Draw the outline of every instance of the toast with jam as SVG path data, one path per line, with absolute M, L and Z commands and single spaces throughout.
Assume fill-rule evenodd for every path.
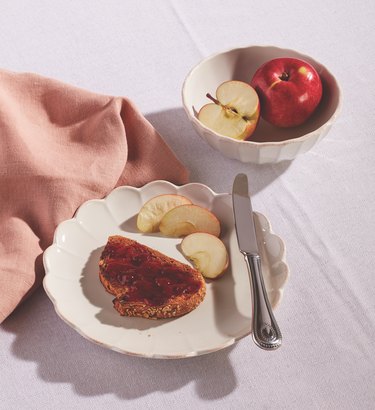
M 195 309 L 205 297 L 206 289 L 205 281 L 200 272 L 191 267 L 165 255 L 151 248 L 125 237 L 117 235 L 110 236 L 100 258 L 99 267 L 99 278 L 106 290 L 116 297 L 113 301 L 114 307 L 122 316 L 140 317 L 153 319 L 172 318 L 181 316 Z

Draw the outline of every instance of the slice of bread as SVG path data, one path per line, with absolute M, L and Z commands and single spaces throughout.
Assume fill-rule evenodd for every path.
M 110 236 L 101 256 L 99 264 L 99 278 L 105 289 L 116 297 L 113 301 L 115 308 L 121 315 L 154 319 L 171 318 L 181 316 L 195 309 L 203 300 L 206 292 L 206 288 L 204 279 L 200 272 L 191 267 L 165 255 L 151 248 L 125 237 L 117 235 Z

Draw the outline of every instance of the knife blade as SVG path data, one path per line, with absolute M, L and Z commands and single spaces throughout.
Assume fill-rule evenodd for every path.
M 281 346 L 282 336 L 280 330 L 273 313 L 266 291 L 262 273 L 261 260 L 258 247 L 254 218 L 248 187 L 248 177 L 244 174 L 238 174 L 235 178 L 233 185 L 232 196 L 235 225 L 239 250 L 244 256 L 250 280 L 252 295 L 252 317 L 253 339 L 257 346 L 266 350 L 274 350 Z

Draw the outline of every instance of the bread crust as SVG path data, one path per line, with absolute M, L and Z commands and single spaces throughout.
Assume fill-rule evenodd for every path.
M 109 237 L 99 261 L 99 279 L 107 291 L 116 297 L 113 301 L 114 307 L 122 316 L 141 317 L 149 319 L 162 319 L 178 317 L 188 313 L 195 309 L 204 299 L 206 292 L 206 287 L 204 279 L 200 272 L 188 265 L 167 256 L 158 251 L 123 236 L 117 235 Z M 154 281 L 169 280 L 162 277 L 166 272 L 173 283 L 165 285 L 160 288 L 155 285 L 145 298 L 140 291 L 142 285 L 137 285 L 147 272 L 152 272 Z M 173 286 L 177 286 L 178 292 L 170 294 L 170 290 Z M 174 284 L 174 275 L 178 275 L 179 283 Z M 128 277 L 132 277 L 128 284 Z M 131 261 L 136 262 L 134 267 Z

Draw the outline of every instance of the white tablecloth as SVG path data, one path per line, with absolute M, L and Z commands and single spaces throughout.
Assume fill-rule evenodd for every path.
M 8 70 L 34 72 L 102 93 L 129 97 L 136 103 L 191 172 L 191 179 L 208 185 L 217 192 L 229 192 L 235 175 L 239 172 L 247 172 L 253 189 L 254 209 L 267 215 L 274 229 L 285 241 L 291 276 L 276 314 L 284 335 L 283 348 L 270 353 L 257 349 L 249 336 L 229 348 L 213 354 L 181 360 L 155 360 L 126 356 L 92 344 L 59 319 L 44 291 L 40 289 L 0 326 L 0 409 L 64 409 L 145 408 L 286 409 L 372 409 L 375 405 L 375 212 L 375 135 L 374 131 L 375 61 L 375 3 L 369 0 L 361 2 L 289 1 L 151 1 L 5 1 L 1 2 L 0 23 L 0 65 Z M 256 44 L 269 44 L 294 49 L 310 55 L 327 66 L 337 77 L 343 89 L 344 103 L 341 115 L 328 135 L 312 150 L 289 163 L 258 166 L 227 159 L 204 143 L 190 126 L 181 105 L 181 86 L 187 72 L 203 57 L 228 48 Z

